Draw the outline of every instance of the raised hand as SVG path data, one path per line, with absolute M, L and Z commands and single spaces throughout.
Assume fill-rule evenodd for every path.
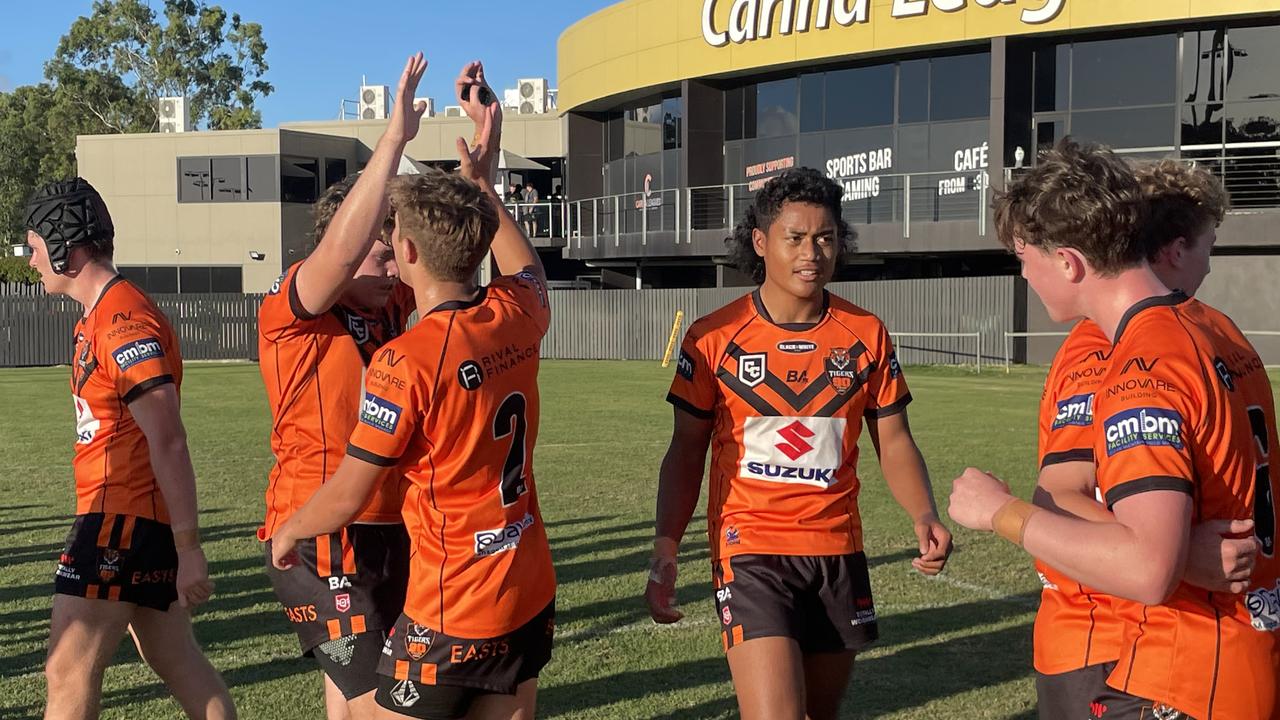
M 479 61 L 473 61 L 464 66 L 455 80 L 455 94 L 463 110 L 472 121 L 475 129 L 470 145 L 475 165 L 486 172 L 491 184 L 496 176 L 497 161 L 501 143 L 502 111 L 501 104 L 485 80 L 483 64 Z M 478 149 L 484 149 L 481 153 L 474 153 Z
M 408 59 L 397 86 L 394 106 L 386 132 L 386 136 L 400 144 L 404 144 L 413 139 L 418 132 L 422 116 L 427 108 L 425 104 L 414 100 L 419 83 L 428 65 L 422 53 L 418 52 Z

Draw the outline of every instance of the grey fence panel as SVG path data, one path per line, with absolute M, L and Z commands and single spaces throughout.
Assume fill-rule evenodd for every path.
M 550 329 L 542 344 L 542 356 L 551 359 L 661 359 L 677 310 L 685 313 L 679 336 L 697 319 L 748 293 L 751 288 L 722 288 L 718 289 L 558 290 L 548 292 L 553 315 Z M 1015 277 L 985 277 L 882 281 L 832 284 L 830 290 L 879 316 L 893 333 L 982 333 L 984 362 L 1002 356 L 1003 332 L 1015 326 Z M 184 358 L 191 360 L 257 359 L 257 311 L 263 296 L 232 294 L 153 295 L 153 301 L 171 320 L 179 337 Z M 73 352 L 72 331 L 82 308 L 72 300 L 56 296 L 0 297 L 0 367 L 67 364 Z M 899 357 L 904 363 L 969 363 L 976 349 L 974 338 L 903 338 L 898 339 Z

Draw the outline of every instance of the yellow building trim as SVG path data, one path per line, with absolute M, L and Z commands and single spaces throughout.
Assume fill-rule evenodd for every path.
M 1279 12 L 1280 0 L 625 0 L 582 19 L 564 31 L 558 40 L 558 108 L 563 112 L 621 94 L 666 85 L 686 79 L 863 54 L 872 55 L 900 49 L 958 45 L 1002 36 L 1062 32 Z M 736 27 L 729 15 L 736 9 Z M 710 23 L 704 21 L 704 11 L 709 11 Z

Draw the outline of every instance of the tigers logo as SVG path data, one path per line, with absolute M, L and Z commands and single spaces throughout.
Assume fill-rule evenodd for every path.
M 101 548 L 99 568 L 99 576 L 103 583 L 109 583 L 113 580 L 120 570 L 120 556 L 117 550 L 109 548 Z
M 1154 704 L 1151 708 L 1152 717 L 1156 720 L 1180 720 L 1185 717 L 1181 712 L 1169 706 L 1162 704 Z
M 850 367 L 852 359 L 847 348 L 832 348 L 826 361 L 826 370 L 830 384 L 838 394 L 843 395 L 849 392 L 853 387 L 856 374 Z
M 404 640 L 406 652 L 412 660 L 419 661 L 425 656 L 433 641 L 434 637 L 433 631 L 426 627 L 415 623 L 408 623 Z

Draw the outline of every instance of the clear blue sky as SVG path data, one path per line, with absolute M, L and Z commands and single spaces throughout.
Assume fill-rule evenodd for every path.
M 276 90 L 258 103 L 266 128 L 288 121 L 335 118 L 341 98 L 356 99 L 362 75 L 372 84 L 395 85 L 407 54 L 422 49 L 430 64 L 418 95 L 436 97 L 437 110 L 451 103 L 453 77 L 467 60 L 483 59 L 489 81 L 499 93 L 520 77 L 545 77 L 556 87 L 556 42 L 561 32 L 576 20 L 611 4 L 611 0 L 312 0 L 210 0 L 230 12 L 239 12 L 244 20 L 262 23 L 268 47 L 266 78 Z M 20 10 L 17 0 L 0 0 L 6 18 L 0 22 L 0 92 L 42 80 L 44 63 L 76 17 L 91 12 L 90 0 L 60 0 L 28 4 Z M 160 0 L 151 0 L 154 8 L 162 7 Z

